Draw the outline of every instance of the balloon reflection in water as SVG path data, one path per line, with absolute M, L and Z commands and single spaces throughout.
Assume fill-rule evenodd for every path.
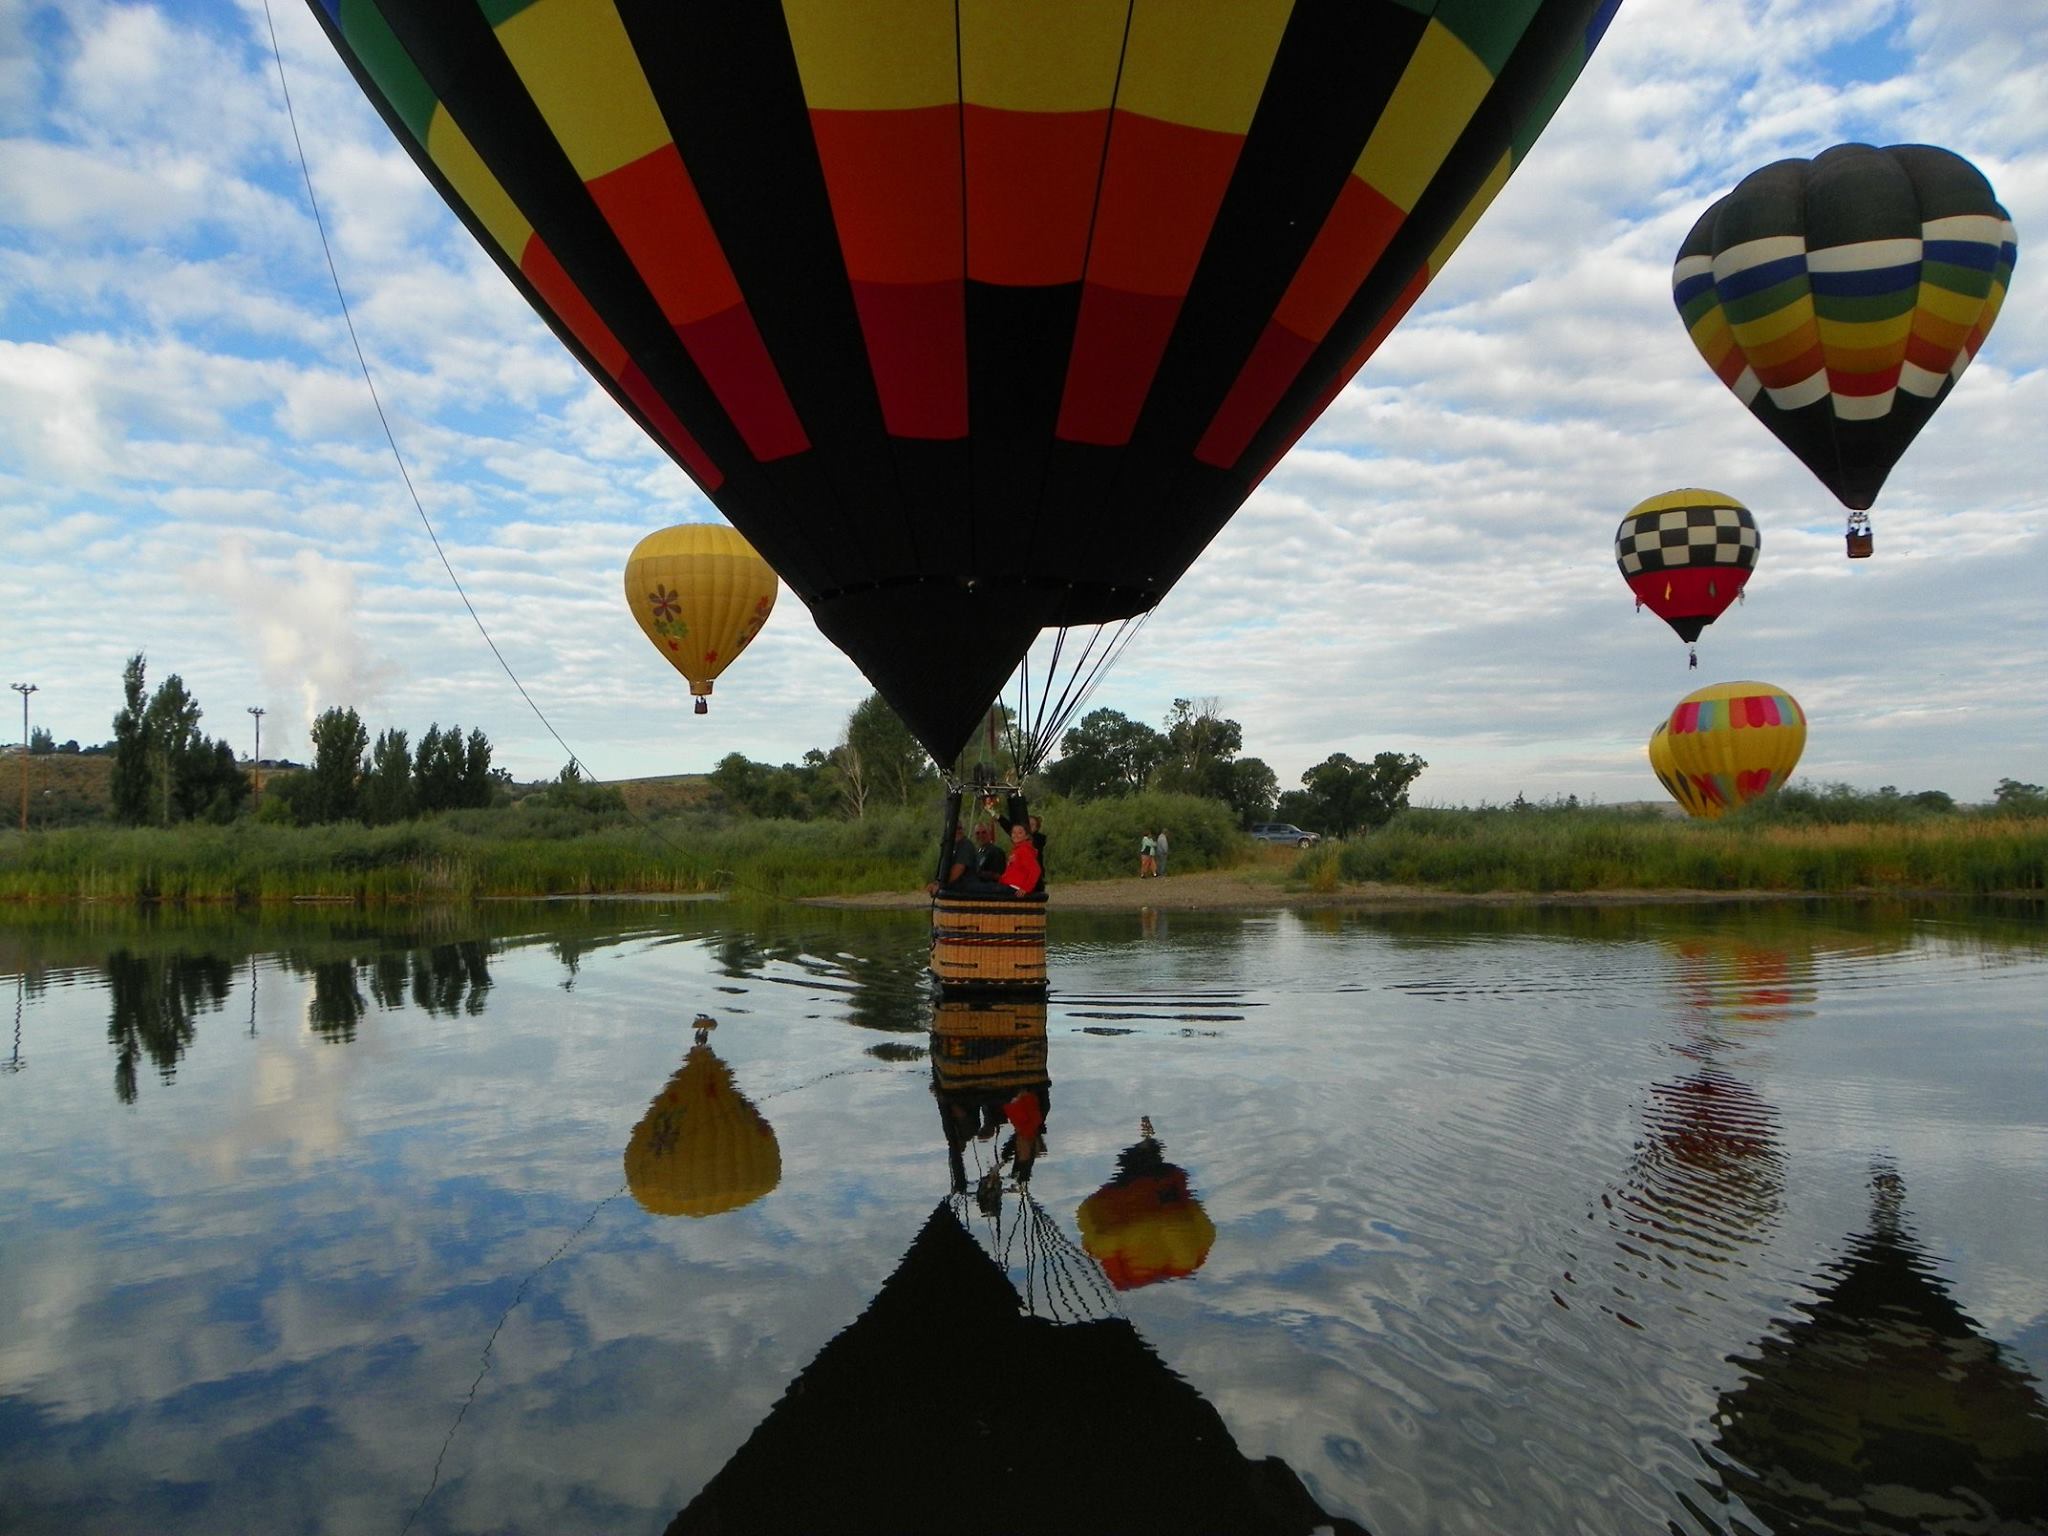
M 1101 1276 L 1026 1193 L 1016 1220 L 1028 1250 L 1022 1294 L 972 1229 L 963 1197 L 939 1203 L 863 1313 L 823 1347 L 732 1457 L 670 1524 L 667 1536 L 722 1536 L 726 1533 L 955 1531 L 1146 1532 L 1363 1536 L 1362 1526 L 1321 1509 L 1299 1476 L 1276 1456 L 1255 1461 L 1241 1453 L 1219 1411 L 1165 1363 L 1115 1306 Z
M 634 1199 L 652 1215 L 704 1217 L 742 1208 L 777 1188 L 781 1171 L 779 1147 L 773 1129 L 734 1083 L 731 1069 L 712 1052 L 707 1036 L 716 1021 L 700 1015 L 694 1043 L 682 1067 L 671 1078 L 634 1129 L 624 1155 L 625 1177 Z
M 975 1186 L 984 1205 L 999 1201 L 1005 1167 L 1019 1186 L 1026 1184 L 1045 1145 L 1043 1126 L 1051 1108 L 1044 999 L 1019 999 L 985 1002 L 942 999 L 934 1005 L 929 1053 L 933 1069 L 932 1087 L 946 1141 L 952 1192 L 967 1191 L 966 1149 L 986 1145 L 995 1155 L 978 1173 Z M 1007 1124 L 1008 1138 L 996 1144 Z
M 1638 1283 L 1672 1279 L 1674 1269 L 1709 1278 L 1729 1264 L 1742 1265 L 1741 1251 L 1771 1228 L 1782 1206 L 1785 1157 L 1778 1143 L 1778 1114 L 1724 1058 L 1740 1050 L 1747 1036 L 1794 1015 L 1815 996 L 1811 984 L 1794 980 L 1792 954 L 1734 939 L 1689 939 L 1677 945 L 1676 995 L 1683 1009 L 1681 1038 L 1670 1047 L 1694 1067 L 1679 1078 L 1652 1084 L 1642 1110 L 1642 1129 L 1624 1181 L 1599 1199 L 1620 1256 L 1610 1262 L 1620 1277 L 1600 1305 L 1628 1325 L 1641 1326 L 1627 1308 L 1638 1300 Z
M 1119 1155 L 1116 1175 L 1083 1202 L 1076 1215 L 1085 1248 L 1101 1265 L 1120 1292 L 1192 1274 L 1206 1261 L 1215 1237 L 1214 1226 L 1190 1189 L 1187 1171 L 1167 1161 L 1148 1118 L 1141 1124 L 1141 1140 Z
M 1795 1305 L 1801 1315 L 1761 1341 L 1754 1357 L 1731 1357 L 1744 1373 L 1743 1385 L 1720 1396 L 1716 1413 L 1717 1445 L 1707 1453 L 1732 1491 L 1775 1533 L 2014 1533 L 2048 1531 L 2048 1415 L 2034 1379 L 1955 1304 L 1902 1219 L 1903 1186 L 1896 1173 L 1882 1166 L 1873 1174 L 1871 1230 L 1854 1238 L 1819 1297 Z

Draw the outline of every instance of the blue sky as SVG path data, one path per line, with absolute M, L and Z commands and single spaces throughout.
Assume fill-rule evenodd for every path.
M 2042 623 L 2048 351 L 2029 236 L 2048 227 L 2048 12 L 2034 0 L 1629 0 L 1537 150 L 1408 320 L 1168 598 L 1096 700 L 1157 724 L 1176 695 L 1215 699 L 1286 784 L 1329 752 L 1419 751 L 1430 763 L 1416 798 L 1445 803 L 1571 793 L 1613 801 L 1656 795 L 1641 749 L 1652 723 L 1695 684 L 1752 676 L 1789 688 L 1810 713 L 1805 775 L 1987 798 L 2001 776 L 2048 783 L 2048 627 Z M 372 726 L 481 725 L 519 776 L 551 774 L 564 758 L 499 669 L 432 555 L 357 373 L 300 179 L 261 4 L 22 2 L 0 8 L 0 672 L 38 685 L 33 718 L 61 738 L 105 739 L 128 653 L 185 677 L 216 731 L 247 747 L 249 705 L 265 707 L 265 752 L 303 753 L 313 713 L 353 704 Z M 836 741 L 867 685 L 788 597 L 702 717 L 632 624 L 618 592 L 623 556 L 647 530 L 716 513 L 571 361 L 446 211 L 364 102 L 299 0 L 275 0 L 287 77 L 354 320 L 420 496 L 492 636 L 563 737 L 605 777 L 706 770 L 728 751 L 779 761 Z M 1840 506 L 1706 373 L 1667 296 L 1671 256 L 1698 211 L 1755 166 L 1849 140 L 1941 143 L 1985 170 L 2020 231 L 2015 289 L 1986 347 L 1877 503 L 1878 558 L 1843 560 Z M 1615 522 L 1641 497 L 1691 483 L 1733 492 L 1757 513 L 1766 547 L 1746 602 L 1705 634 L 1698 674 L 1669 630 L 1633 608 L 1609 554 Z

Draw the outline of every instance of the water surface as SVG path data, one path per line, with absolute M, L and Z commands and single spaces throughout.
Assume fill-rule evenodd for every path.
M 16 1015 L 0 1072 L 0 1529 L 45 1532 L 655 1532 L 754 1514 L 744 1528 L 823 1528 L 801 1502 L 826 1483 L 841 1528 L 1086 1529 L 1073 1512 L 1149 1509 L 1174 1529 L 1301 1529 L 1343 1521 L 1394 1533 L 2048 1529 L 2048 938 L 2039 909 L 1621 909 L 1419 915 L 1054 914 L 1049 1005 L 979 1012 L 936 1007 L 922 979 L 922 916 L 677 904 L 496 907 L 387 924 L 322 911 L 258 923 L 222 915 L 63 914 L 0 925 L 0 1003 Z

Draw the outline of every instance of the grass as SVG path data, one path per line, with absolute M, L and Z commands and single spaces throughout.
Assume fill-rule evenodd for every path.
M 347 824 L 302 829 L 256 821 L 157 829 L 90 826 L 0 836 L 0 902 L 252 905 L 317 900 L 368 907 L 620 893 L 728 893 L 782 898 L 916 889 L 931 877 L 937 856 L 936 807 L 893 810 L 852 822 L 743 821 L 701 807 L 641 822 L 616 810 L 580 809 L 535 798 L 511 807 L 455 813 L 379 829 Z M 1804 893 L 1884 891 L 1979 895 L 2048 890 L 2048 815 L 1930 814 L 1856 822 L 1734 817 L 1716 824 L 1598 808 L 1411 809 L 1381 830 L 1304 852 L 1292 865 L 1292 879 L 1315 893 L 1334 893 L 1342 883 L 1379 882 L 1462 892 L 1613 892 L 1662 889 Z M 1151 794 L 1089 803 L 1042 802 L 1054 882 L 1134 875 L 1141 834 L 1170 828 L 1175 872 L 1258 864 L 1262 850 L 1237 832 L 1224 806 L 1183 796 Z
M 1520 813 L 1506 809 L 1470 811 L 1415 810 L 1342 846 L 1335 856 L 1343 880 L 1427 886 L 1458 891 L 1585 892 L 1669 889 L 1806 893 L 1880 890 L 1972 895 L 2043 891 L 2048 885 L 2048 818 L 1957 813 L 1889 822 L 1780 824 L 1737 816 L 1714 824 L 1598 809 Z M 1294 877 L 1313 888 L 1325 878 L 1330 852 L 1318 848 L 1299 860 Z

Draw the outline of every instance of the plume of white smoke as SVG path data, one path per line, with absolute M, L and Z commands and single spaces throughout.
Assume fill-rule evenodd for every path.
M 223 538 L 208 578 L 251 643 L 270 695 L 299 700 L 305 734 L 322 709 L 339 706 L 365 710 L 380 693 L 390 669 L 369 654 L 358 631 L 356 582 L 350 567 L 305 548 L 282 560 L 257 562 L 245 539 Z

